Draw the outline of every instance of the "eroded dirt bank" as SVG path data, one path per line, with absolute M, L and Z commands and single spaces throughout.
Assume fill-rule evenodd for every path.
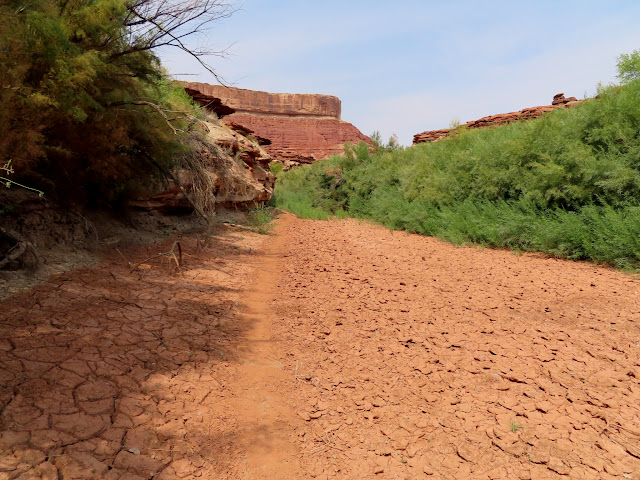
M 300 220 L 283 215 L 273 237 L 222 226 L 211 249 L 196 251 L 195 239 L 181 238 L 185 259 L 184 276 L 169 275 L 168 266 L 153 261 L 133 272 L 116 252 L 87 269 L 69 272 L 0 303 L 0 479 L 286 479 L 327 478 L 542 479 L 547 478 L 640 479 L 640 282 L 625 274 L 587 265 L 507 252 L 455 247 L 433 239 L 396 232 L 351 220 L 322 222 Z M 124 254 L 133 263 L 164 250 L 158 245 L 128 249 Z

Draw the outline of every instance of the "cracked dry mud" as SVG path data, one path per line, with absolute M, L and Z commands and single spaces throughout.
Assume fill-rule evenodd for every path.
M 0 303 L 0 479 L 293 479 L 414 479 L 640 479 L 640 282 L 630 275 L 601 267 L 525 254 L 452 246 L 433 239 L 396 232 L 353 220 L 318 222 L 281 216 L 273 236 L 261 236 L 229 227 L 220 232 L 212 249 L 196 252 L 195 241 L 184 237 L 185 275 L 170 276 L 166 265 L 151 262 L 132 274 L 119 256 L 110 255 L 96 265 L 61 275 Z M 133 264 L 162 249 L 156 245 L 151 252 L 142 247 L 124 252 Z

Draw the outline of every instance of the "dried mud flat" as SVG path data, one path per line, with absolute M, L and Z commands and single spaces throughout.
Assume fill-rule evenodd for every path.
M 195 238 L 178 238 L 183 251 L 183 275 L 170 274 L 169 262 L 155 258 L 133 271 L 116 250 L 104 252 L 104 260 L 87 268 L 67 272 L 0 303 L 0 479 L 79 479 L 161 480 L 203 478 L 291 478 L 297 454 L 288 418 L 294 418 L 279 399 L 286 394 L 285 371 L 272 353 L 277 344 L 270 342 L 268 300 L 275 268 L 268 248 L 277 248 L 281 240 L 222 225 L 211 247 L 201 250 Z M 133 266 L 154 254 L 169 251 L 175 238 L 163 243 L 121 250 Z
M 301 220 L 285 215 L 279 220 L 275 236 L 261 236 L 229 227 L 220 230 L 211 249 L 196 251 L 195 239 L 181 238 L 185 260 L 183 275 L 172 275 L 155 260 L 134 272 L 115 254 L 90 267 L 66 273 L 0 303 L 0 479 L 257 479 L 326 478 L 543 479 L 640 479 L 640 282 L 627 274 L 585 264 L 476 248 L 457 248 L 433 239 L 410 235 L 351 220 L 323 222 Z M 163 249 L 155 244 L 152 251 L 139 246 L 123 252 L 133 264 Z
M 640 282 L 625 274 L 585 264 L 476 248 L 459 248 L 431 239 L 349 221 L 323 223 L 302 221 L 290 226 L 286 277 L 280 285 L 278 310 L 288 343 L 303 345 L 297 357 L 300 372 L 299 389 L 307 404 L 300 414 L 309 421 L 302 433 L 303 468 L 317 478 L 345 478 L 534 479 L 578 478 L 583 479 L 640 478 Z

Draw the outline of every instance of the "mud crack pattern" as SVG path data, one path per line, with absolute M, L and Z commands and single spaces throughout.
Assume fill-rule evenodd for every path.
M 217 236 L 211 249 L 197 251 L 195 239 L 181 238 L 185 261 L 184 275 L 170 275 L 167 264 L 149 262 L 133 273 L 115 250 L 97 265 L 54 277 L 34 289 L 0 302 L 0 479 L 35 479 L 58 480 L 88 479 L 155 480 L 206 478 L 244 478 L 246 454 L 256 424 L 248 423 L 230 407 L 242 394 L 234 382 L 251 350 L 245 338 L 252 325 L 242 314 L 243 297 L 250 295 L 257 249 L 265 238 L 251 233 L 238 234 L 231 227 Z M 171 247 L 171 242 L 123 250 L 132 264 Z
M 640 479 L 640 282 L 631 276 L 605 268 L 527 254 L 520 256 L 504 251 L 452 246 L 436 240 L 387 230 L 352 220 L 324 222 L 300 221 L 289 229 L 287 269 L 279 286 L 278 314 L 289 344 L 302 346 L 295 351 L 298 393 L 306 403 L 298 412 L 307 425 L 298 432 L 304 453 L 303 467 L 315 478 L 464 479 Z
M 630 275 L 604 268 L 534 255 L 460 247 L 351 220 L 322 222 L 299 220 L 285 214 L 271 237 L 224 227 L 211 249 L 196 252 L 194 239 L 181 239 L 186 263 L 183 275 L 169 275 L 167 265 L 144 265 L 132 274 L 116 252 L 89 268 L 68 272 L 0 303 L 0 479 L 94 480 L 247 479 L 562 479 L 640 479 L 640 282 Z M 169 247 L 170 243 L 124 250 L 132 264 Z

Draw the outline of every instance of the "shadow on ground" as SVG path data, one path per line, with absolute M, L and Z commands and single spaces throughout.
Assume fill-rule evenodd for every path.
M 94 266 L 53 277 L 33 289 L 0 302 L 0 479 L 148 479 L 189 478 L 205 474 L 212 455 L 216 456 L 217 469 L 224 469 L 224 450 L 229 444 L 209 409 L 225 391 L 223 370 L 232 369 L 244 349 L 241 339 L 250 325 L 238 315 L 242 291 L 247 287 L 252 252 L 250 241 L 228 229 L 216 235 L 213 246 L 205 250 L 196 248 L 196 239 L 181 238 L 184 255 L 183 274 L 169 275 L 169 265 L 157 259 L 147 261 L 133 272 L 116 250 L 105 252 L 105 259 Z M 122 252 L 132 265 L 171 247 L 171 239 L 163 244 L 133 247 Z

